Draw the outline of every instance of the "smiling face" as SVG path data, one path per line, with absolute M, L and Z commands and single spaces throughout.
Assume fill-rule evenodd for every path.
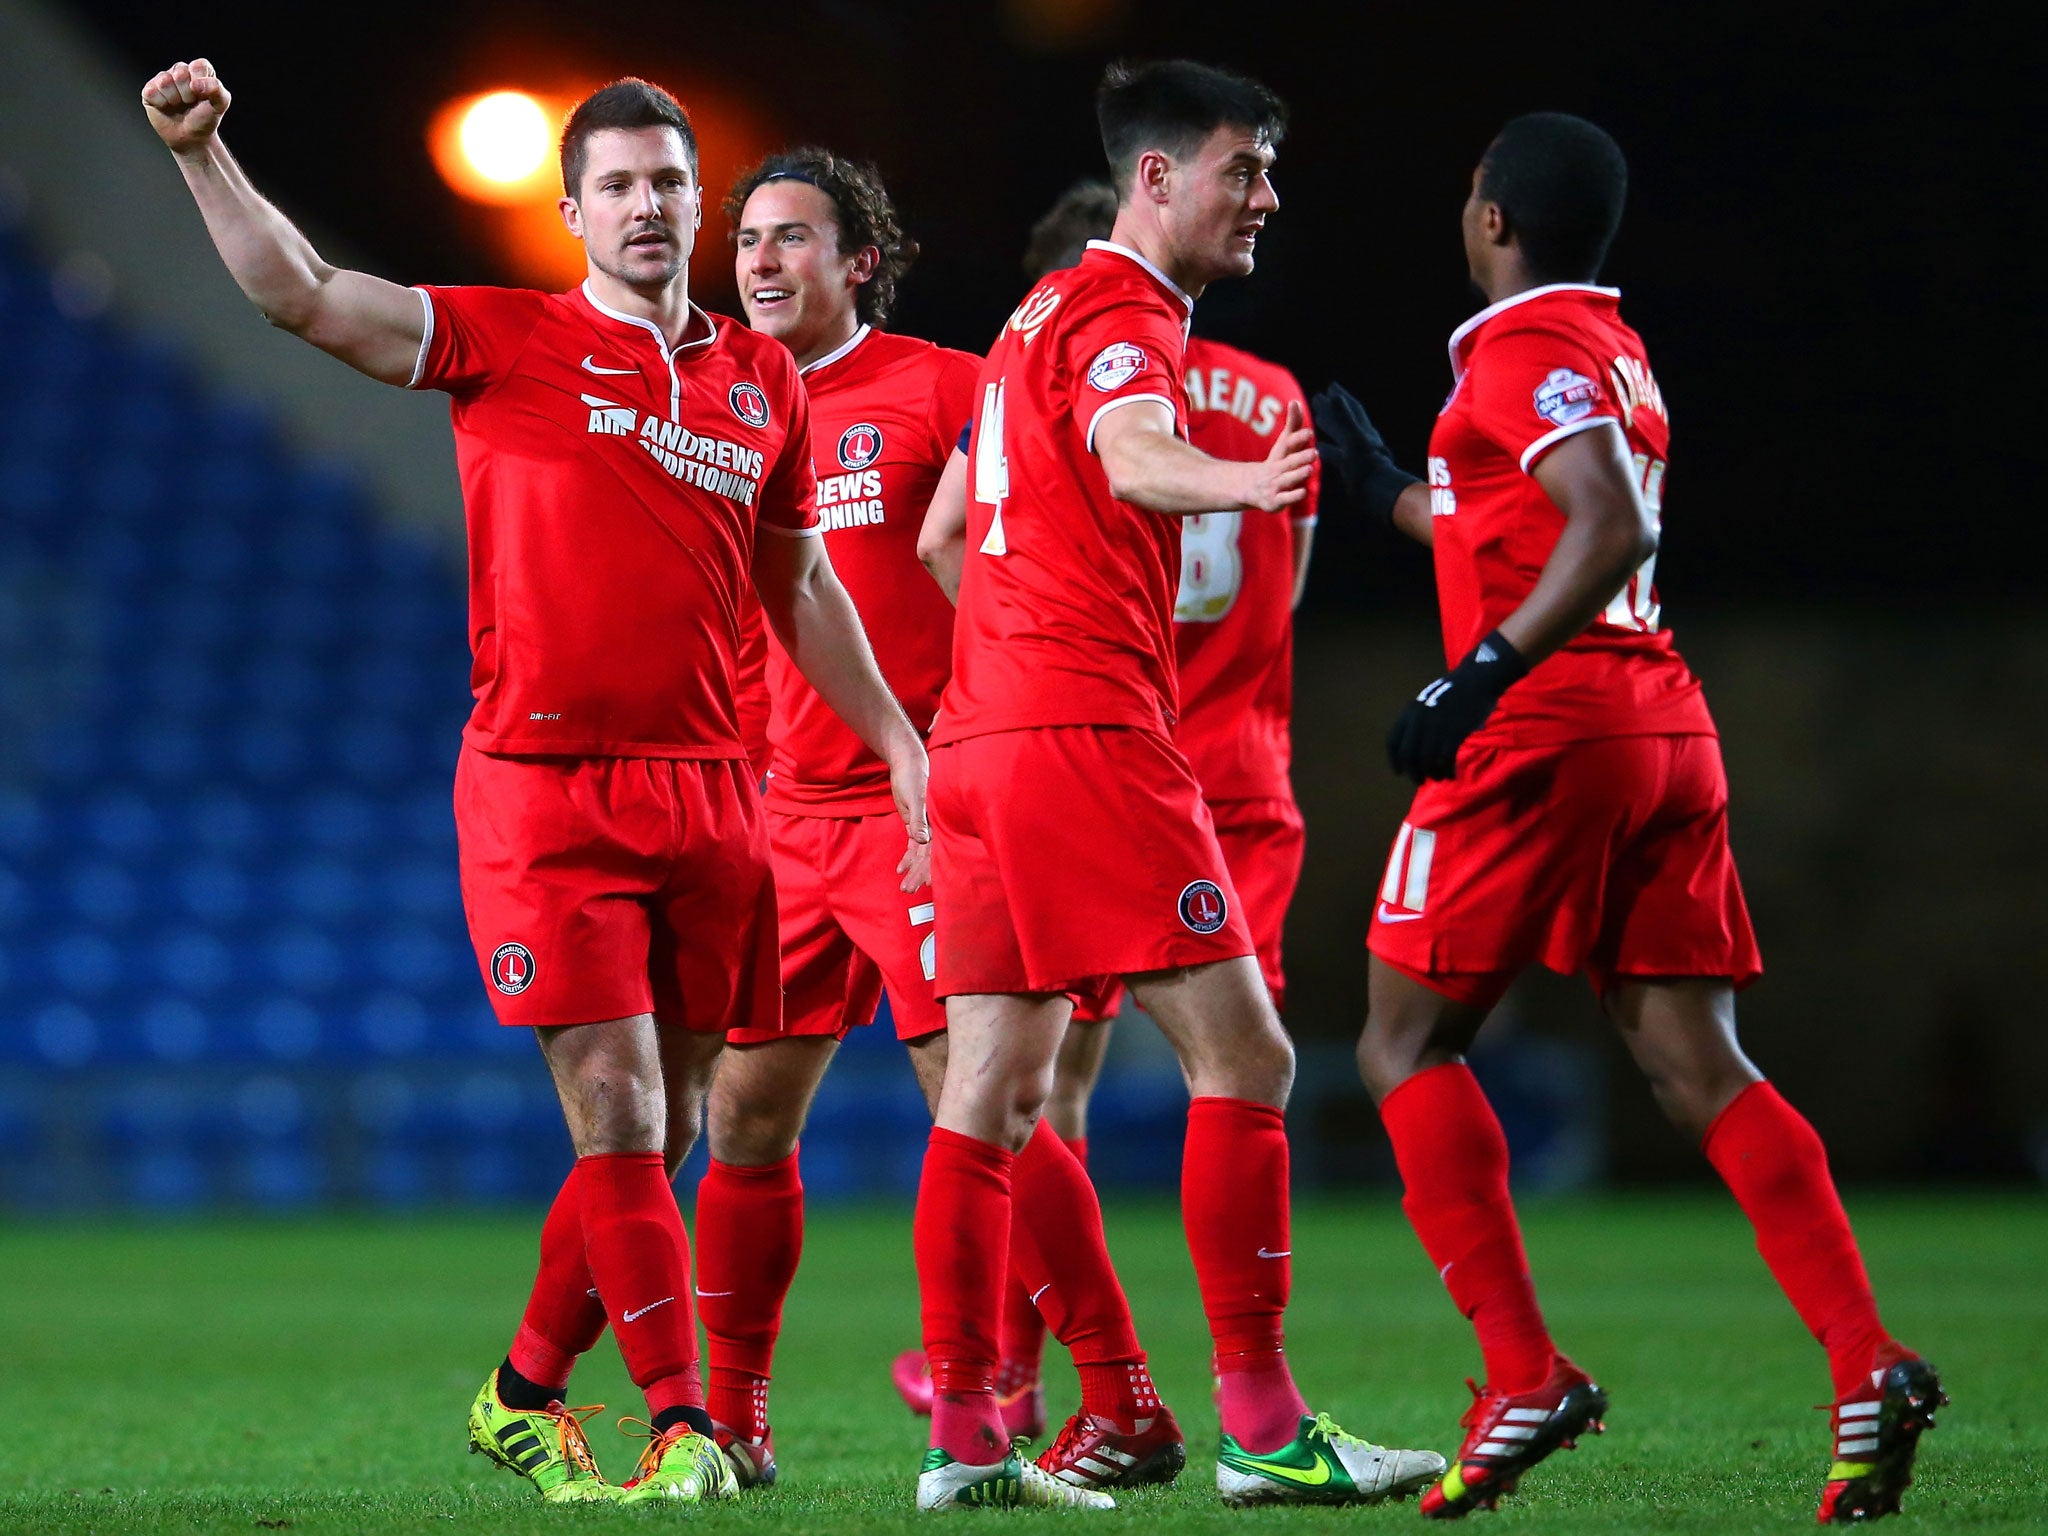
M 686 270 L 700 216 L 701 194 L 680 134 L 668 127 L 600 130 L 589 137 L 585 167 L 576 198 L 562 198 L 559 209 L 570 232 L 583 242 L 590 267 L 637 291 L 652 294 L 677 281 Z
M 1172 164 L 1161 222 L 1184 271 L 1204 283 L 1226 277 L 1248 275 L 1254 268 L 1257 237 L 1267 217 L 1280 205 L 1270 177 L 1275 151 L 1265 137 L 1244 126 L 1226 124 L 1212 131 L 1191 156 Z
M 750 327 L 780 339 L 802 364 L 825 354 L 849 338 L 858 326 L 857 297 L 861 284 L 871 276 L 879 253 L 872 246 L 849 254 L 841 251 L 837 211 L 831 198 L 816 186 L 786 176 L 765 182 L 748 196 L 736 229 L 735 280 Z

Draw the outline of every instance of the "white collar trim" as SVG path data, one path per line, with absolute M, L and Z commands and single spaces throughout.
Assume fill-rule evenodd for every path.
M 1620 289 L 1584 283 L 1557 283 L 1537 286 L 1512 295 L 1489 306 L 1467 319 L 1450 334 L 1448 348 L 1454 379 L 1461 375 L 1460 352 L 1461 344 L 1481 325 L 1506 310 L 1534 299 L 1552 294 L 1573 292 L 1594 294 L 1619 299 Z
M 596 297 L 587 278 L 580 289 L 587 301 L 602 314 L 612 319 L 644 329 L 653 336 L 665 357 L 696 347 L 705 346 L 717 338 L 717 326 L 714 317 L 691 301 L 687 303 L 688 314 L 704 323 L 706 334 L 694 340 L 686 339 L 670 349 L 660 327 L 647 318 L 626 314 L 611 307 Z
M 806 376 L 844 358 L 859 346 L 871 333 L 871 326 L 862 322 L 848 340 L 830 353 L 798 368 L 799 376 Z
M 1126 258 L 1135 263 L 1162 284 L 1177 297 L 1191 314 L 1195 300 L 1175 283 L 1159 268 L 1137 251 L 1110 240 L 1091 239 L 1086 244 L 1086 249 L 1113 253 Z

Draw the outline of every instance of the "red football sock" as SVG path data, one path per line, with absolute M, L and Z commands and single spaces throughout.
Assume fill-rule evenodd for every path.
M 998 1394 L 1014 1393 L 1040 1380 L 1047 1328 L 1018 1272 L 1014 1249 L 1006 1278 L 997 1381 Z M 1067 1139 L 1065 1144 L 1085 1170 L 1087 1161 L 1087 1137 Z
M 923 1337 L 934 1390 L 932 1444 L 965 1464 L 984 1465 L 1003 1459 L 1008 1447 L 993 1389 L 997 1349 L 996 1332 L 1011 1220 L 1011 1174 L 1016 1158 L 1002 1147 L 934 1126 L 924 1161 L 914 1223 L 914 1243 L 920 1287 Z
M 1293 1440 L 1306 1407 L 1293 1381 L 1282 1349 L 1283 1318 L 1291 1283 L 1289 1153 L 1283 1113 L 1276 1107 L 1247 1100 L 1207 1096 L 1193 1099 L 1189 1108 L 1182 1177 L 1183 1221 L 1215 1349 L 1222 1430 L 1255 1454 L 1271 1451 Z
M 1837 1397 L 1862 1381 L 1881 1346 L 1888 1343 L 1862 1259 L 1830 1175 L 1824 1145 L 1807 1120 L 1764 1081 L 1748 1086 L 1718 1115 L 1703 1139 L 1703 1150 L 1754 1227 L 1758 1250 L 1804 1323 L 1826 1349 Z
M 578 1168 L 586 1257 L 632 1381 L 644 1392 L 653 1413 L 680 1406 L 704 1407 L 690 1290 L 691 1272 L 688 1238 L 659 1152 L 596 1154 L 579 1159 Z
M 594 1345 L 606 1325 L 604 1306 L 597 1296 L 586 1261 L 577 1165 L 573 1165 L 547 1215 L 541 1232 L 539 1268 L 522 1323 L 507 1355 L 515 1372 L 536 1385 L 565 1391 L 575 1360 Z
M 755 1441 L 768 1433 L 768 1387 L 784 1302 L 798 1267 L 803 1237 L 803 1194 L 796 1152 L 760 1168 L 731 1165 L 713 1159 L 698 1188 L 696 1204 L 696 1294 L 706 1333 L 709 1374 L 707 1407 L 712 1419 Z
M 1011 1264 L 1053 1333 L 1072 1353 L 1081 1376 L 1083 1412 L 1113 1419 L 1127 1428 L 1157 1412 L 1158 1397 L 1147 1372 L 1126 1297 L 1109 1255 L 1096 1193 L 1080 1163 L 1042 1118 L 1016 1161 L 1013 1182 L 1015 1212 L 1010 1251 Z
M 1379 1108 L 1406 1189 L 1402 1207 L 1460 1311 L 1474 1323 L 1491 1387 L 1510 1394 L 1534 1389 L 1548 1379 L 1555 1351 L 1540 1312 L 1509 1191 L 1509 1151 L 1501 1126 L 1468 1066 L 1451 1062 L 1416 1073 L 1387 1095 Z

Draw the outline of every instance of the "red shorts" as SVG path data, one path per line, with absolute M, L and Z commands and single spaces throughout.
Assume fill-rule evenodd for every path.
M 729 1038 L 736 1044 L 752 1044 L 788 1036 L 842 1036 L 848 1028 L 872 1023 L 885 982 L 898 1037 L 911 1040 L 945 1028 L 944 1010 L 933 994 L 934 906 L 930 888 L 905 895 L 896 867 L 908 847 L 903 822 L 894 812 L 841 818 L 768 813 L 768 828 L 779 910 L 783 1018 L 780 1030 L 736 1029 Z
M 937 995 L 1058 992 L 1095 978 L 1197 965 L 1254 953 L 1254 947 L 1209 815 L 1185 759 L 1168 738 L 1137 729 L 1079 726 L 1020 729 L 943 745 L 932 754 L 933 881 L 938 900 Z
M 1241 896 L 1259 964 L 1277 1010 L 1284 1009 L 1285 982 L 1282 961 L 1282 941 L 1285 918 L 1301 873 L 1305 841 L 1304 823 L 1296 802 L 1290 798 L 1208 802 L 1217 838 L 1236 889 Z M 1113 976 L 1076 990 L 1075 1019 L 1085 1023 L 1112 1018 L 1120 1007 L 1124 984 Z
M 702 1032 L 775 1028 L 780 1019 L 775 896 L 760 802 L 745 761 L 495 756 L 463 745 L 454 789 L 462 892 L 473 944 L 501 1025 L 548 1026 L 593 1022 L 651 1012 L 662 1022 Z
M 1455 780 L 1428 782 L 1416 795 L 1387 865 L 1367 943 L 1373 954 L 1449 997 L 1490 1007 L 1519 971 L 1537 962 L 1564 975 L 1584 970 L 1602 994 L 1626 977 L 1724 977 L 1740 988 L 1761 975 L 1760 958 L 1727 840 L 1727 786 L 1717 738 L 1708 735 L 1609 737 L 1544 748 L 1486 748 L 1464 753 Z

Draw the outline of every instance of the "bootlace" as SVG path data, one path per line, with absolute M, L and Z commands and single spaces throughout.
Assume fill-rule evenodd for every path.
M 1485 1417 L 1490 1393 L 1472 1378 L 1468 1377 L 1465 1382 L 1474 1399 L 1460 1418 L 1460 1426 L 1470 1429 L 1479 1427 Z
M 1315 1418 L 1314 1432 L 1319 1433 L 1334 1445 L 1342 1447 L 1355 1447 L 1374 1450 L 1384 1449 L 1375 1443 L 1358 1436 L 1349 1433 L 1336 1424 L 1328 1413 L 1318 1413 Z
M 640 1455 L 633 1478 L 628 1482 L 636 1482 L 657 1470 L 665 1453 L 676 1441 L 693 1432 L 687 1422 L 678 1424 L 665 1431 L 657 1431 L 651 1422 L 623 1415 L 616 1423 L 619 1431 L 631 1438 L 645 1438 L 650 1442 Z
M 600 1475 L 583 1427 L 584 1422 L 604 1410 L 603 1404 L 570 1408 L 555 1400 L 544 1412 L 555 1421 L 559 1435 L 559 1443 L 563 1456 L 577 1469 L 592 1476 Z
M 1081 1415 L 1075 1414 L 1064 1424 L 1047 1453 L 1047 1458 L 1057 1466 L 1080 1439 Z M 1024 1454 L 1028 1449 L 1029 1442 L 1020 1435 L 1013 1440 L 1013 1451 L 1026 1461 L 1032 1459 Z

